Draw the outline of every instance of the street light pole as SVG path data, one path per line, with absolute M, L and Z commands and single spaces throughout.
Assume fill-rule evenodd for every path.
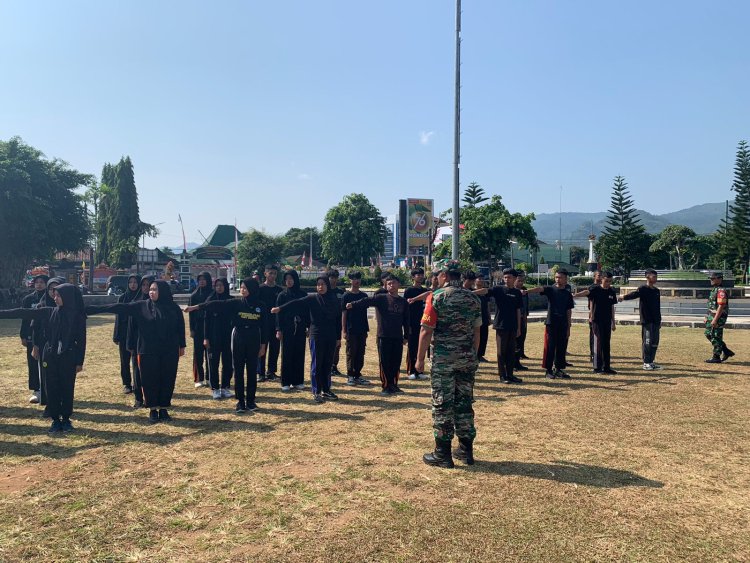
M 459 257 L 459 233 L 460 229 L 459 192 L 460 145 L 460 89 L 461 85 L 460 76 L 461 32 L 461 0 L 456 0 L 456 44 L 455 67 L 455 97 L 454 120 L 454 167 L 453 190 L 452 237 L 452 258 L 456 261 Z

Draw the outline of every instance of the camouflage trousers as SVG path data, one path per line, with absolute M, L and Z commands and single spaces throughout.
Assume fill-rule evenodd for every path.
M 433 427 L 435 440 L 450 444 L 455 434 L 460 438 L 475 439 L 476 433 L 474 422 L 474 413 L 472 405 L 473 391 L 476 369 L 452 369 L 450 365 L 443 369 L 437 369 L 433 366 L 431 374 Z
M 719 357 L 726 348 L 723 339 L 723 331 L 726 321 L 726 317 L 720 318 L 717 323 L 716 327 L 711 327 L 712 317 L 706 319 L 706 326 L 704 334 L 711 343 L 713 348 L 713 357 Z

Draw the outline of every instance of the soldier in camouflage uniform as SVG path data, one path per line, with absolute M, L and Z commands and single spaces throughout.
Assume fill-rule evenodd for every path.
M 423 461 L 429 465 L 449 468 L 454 466 L 453 457 L 473 465 L 473 441 L 476 435 L 472 402 L 475 373 L 478 365 L 477 352 L 480 328 L 482 323 L 480 300 L 472 292 L 461 287 L 461 270 L 458 261 L 441 261 L 436 264 L 435 270 L 439 272 L 439 289 L 428 296 L 422 320 L 416 366 L 418 372 L 423 370 L 426 351 L 432 340 L 433 350 L 431 376 L 433 425 L 436 450 L 423 456 Z M 455 432 L 459 440 L 459 449 L 451 455 L 451 443 Z
M 725 324 L 729 313 L 728 296 L 726 289 L 722 287 L 723 279 L 723 274 L 719 272 L 711 274 L 710 278 L 712 287 L 708 300 L 708 312 L 706 318 L 705 336 L 711 343 L 713 347 L 713 353 L 711 358 L 705 361 L 708 363 L 719 363 L 728 359 L 735 354 L 727 347 L 723 340 L 723 328 Z

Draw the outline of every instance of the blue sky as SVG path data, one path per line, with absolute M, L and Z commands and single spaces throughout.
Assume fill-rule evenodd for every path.
M 432 197 L 439 211 L 450 206 L 452 190 L 455 2 L 448 0 L 284 0 L 257 2 L 131 1 L 125 2 L 1 0 L 0 5 L 0 139 L 18 135 L 28 143 L 82 171 L 99 175 L 102 165 L 129 154 L 133 158 L 143 220 L 162 224 L 158 245 L 180 245 L 179 213 L 183 218 L 188 240 L 199 242 L 219 222 L 280 233 L 293 226 L 322 225 L 325 212 L 350 192 L 363 192 L 385 214 L 395 212 L 399 197 Z M 564 211 L 601 211 L 608 208 L 613 176 L 625 175 L 637 206 L 657 214 L 729 197 L 737 141 L 750 138 L 750 73 L 745 39 L 750 6 L 745 0 L 620 2 L 463 0 L 462 187 L 475 180 L 490 194 L 499 194 L 512 212 L 557 212 L 561 185 Z

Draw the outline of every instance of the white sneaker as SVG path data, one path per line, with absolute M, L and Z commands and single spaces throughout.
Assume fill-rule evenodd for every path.
M 420 373 L 417 375 L 417 379 L 420 380 L 425 380 L 429 379 L 429 376 L 424 373 Z
M 648 363 L 644 363 L 643 366 L 643 370 L 650 371 L 654 370 L 655 368 L 653 365 L 653 364 Z
M 418 378 L 419 377 L 415 374 L 410 374 L 408 377 L 409 380 L 417 380 Z
M 218 400 L 222 398 L 222 393 L 220 389 L 213 389 L 212 392 L 212 398 L 216 400 Z
M 234 393 L 228 388 L 223 388 L 220 390 L 222 398 L 230 398 L 234 396 Z
M 40 392 L 38 391 L 33 391 L 31 396 L 29 398 L 29 403 L 34 404 L 38 404 L 40 401 Z
M 291 390 L 291 386 L 287 385 L 285 385 L 281 387 L 281 390 L 284 392 L 289 392 Z
M 203 382 L 195 382 L 194 385 L 195 389 L 203 387 Z
M 294 385 L 294 388 L 298 390 L 303 390 L 305 389 L 305 385 L 303 384 L 297 384 L 299 385 Z

